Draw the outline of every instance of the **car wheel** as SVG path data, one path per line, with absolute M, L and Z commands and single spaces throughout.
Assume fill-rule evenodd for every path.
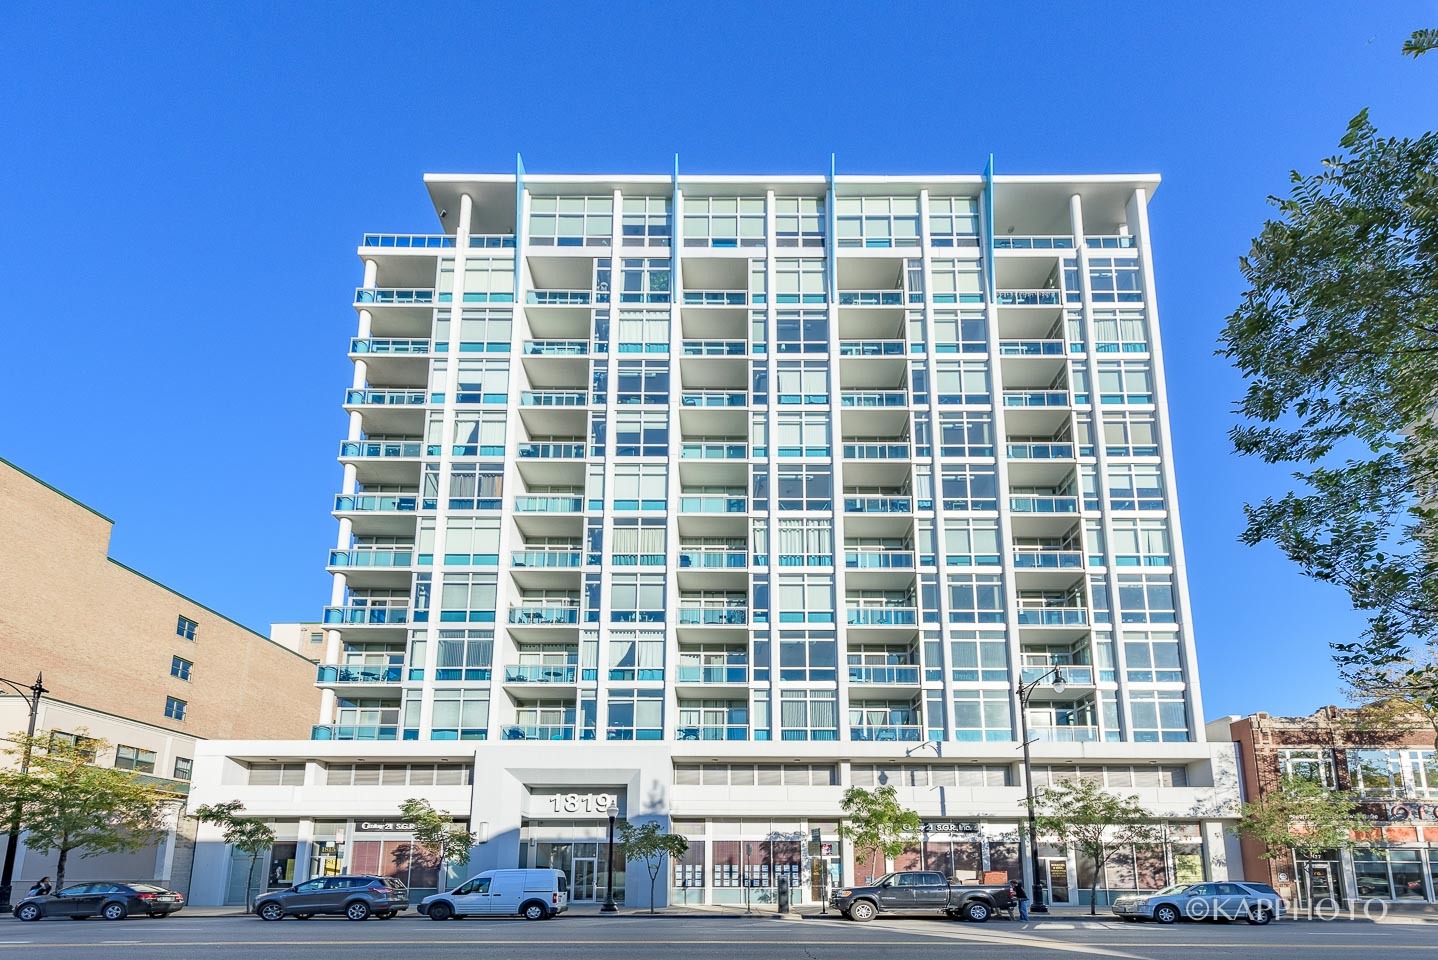
M 284 914 L 283 907 L 279 903 L 271 901 L 263 904 L 258 908 L 257 912 L 261 919 L 268 921 L 277 921 L 283 918 Z
M 22 904 L 15 912 L 15 916 L 22 921 L 34 921 L 40 919 L 44 912 L 39 905 L 31 903 L 32 904 Z
M 525 920 L 536 921 L 546 919 L 548 914 L 547 908 L 541 903 L 533 901 L 524 905 L 521 911 L 521 915 Z
M 454 910 L 448 903 L 442 902 L 438 902 L 431 904 L 428 908 L 428 915 L 431 920 L 440 921 L 446 921 L 454 918 Z
M 1179 918 L 1179 911 L 1175 906 L 1168 904 L 1163 904 L 1155 908 L 1153 915 L 1154 920 L 1161 924 L 1174 924 Z
M 987 903 L 974 899 L 963 906 L 963 915 L 966 921 L 977 923 L 987 922 L 991 915 L 991 909 Z
M 113 902 L 104 905 L 100 914 L 104 919 L 113 921 L 126 919 L 127 913 L 127 909 L 123 903 Z
M 1273 918 L 1273 913 L 1269 908 L 1262 906 L 1257 906 L 1248 914 L 1248 923 L 1255 925 L 1265 925 L 1271 922 Z
M 861 900 L 853 903 L 848 912 L 849 919 L 859 922 L 867 922 L 873 919 L 877 912 L 875 907 L 871 902 Z
M 368 904 L 362 901 L 355 901 L 346 906 L 345 911 L 345 915 L 348 919 L 356 921 L 362 921 L 368 919 L 372 912 Z

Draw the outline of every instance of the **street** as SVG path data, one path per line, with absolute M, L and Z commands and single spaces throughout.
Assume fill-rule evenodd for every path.
M 1373 956 L 1438 957 L 1438 924 L 1376 924 L 1356 922 L 1283 921 L 1266 927 L 1186 923 L 1168 927 L 1060 920 L 974 925 L 927 919 L 882 920 L 867 924 L 825 919 L 790 921 L 697 915 L 597 917 L 573 916 L 539 924 L 515 920 L 476 920 L 436 923 L 409 913 L 390 922 L 325 919 L 271 923 L 244 917 L 178 917 L 154 920 L 19 923 L 0 919 L 0 958 L 81 957 L 88 960 L 267 960 L 297 956 L 321 956 L 360 960 L 473 957 L 542 958 L 582 950 L 587 960 L 684 957 L 688 960 L 789 957 L 811 960 L 892 960 L 948 956 L 955 948 L 982 947 L 985 955 L 1025 960 L 1071 957 L 1116 957 L 1143 960 L 1274 960 L 1290 958 Z

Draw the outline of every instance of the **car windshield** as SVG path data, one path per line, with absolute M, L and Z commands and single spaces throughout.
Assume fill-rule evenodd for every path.
M 1155 892 L 1152 896 L 1174 895 L 1182 892 L 1193 885 L 1184 883 L 1170 885 Z

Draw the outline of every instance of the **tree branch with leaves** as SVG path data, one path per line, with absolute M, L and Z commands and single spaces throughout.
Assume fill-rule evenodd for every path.
M 1359 812 L 1358 804 L 1349 795 L 1332 790 L 1307 779 L 1287 777 L 1256 801 L 1243 804 L 1236 830 L 1263 845 L 1269 860 L 1286 857 L 1290 851 L 1310 854 L 1328 850 L 1350 848 L 1355 845 L 1355 834 L 1371 828 L 1371 820 Z
M 839 826 L 839 835 L 852 844 L 857 851 L 868 852 L 866 863 L 880 856 L 886 859 L 899 856 L 913 843 L 921 829 L 921 820 L 916 812 L 906 809 L 899 803 L 895 786 L 883 785 L 871 791 L 858 787 L 850 787 L 843 795 L 840 803 L 846 819 Z
M 1136 796 L 1119 797 L 1086 779 L 1053 787 L 1041 788 L 1035 793 L 1036 825 L 1040 833 L 1055 837 L 1059 842 L 1070 847 L 1092 867 L 1094 882 L 1090 906 L 1090 915 L 1096 915 L 1098 892 L 1106 865 L 1123 846 L 1156 843 L 1162 838 L 1162 832 L 1155 820 L 1155 815 L 1145 808 Z
M 413 825 L 414 843 L 434 856 L 439 868 L 439 890 L 444 891 L 448 865 L 462 866 L 468 864 L 476 839 L 474 833 L 454 823 L 451 817 L 438 811 L 426 800 L 419 798 L 409 798 L 401 804 L 400 811 L 402 818 Z
M 218 826 L 222 831 L 222 840 L 236 851 L 249 857 L 245 904 L 247 913 L 253 909 L 255 873 L 259 859 L 273 847 L 277 836 L 271 826 L 263 820 L 241 815 L 245 805 L 240 801 L 235 800 L 219 804 L 201 805 L 189 816 L 198 822 Z
M 657 821 L 649 821 L 637 826 L 627 822 L 620 826 L 616 838 L 623 850 L 626 862 L 643 862 L 649 875 L 649 896 L 650 912 L 654 914 L 654 892 L 659 874 L 663 868 L 666 859 L 679 859 L 687 853 L 689 844 L 686 838 L 665 832 Z

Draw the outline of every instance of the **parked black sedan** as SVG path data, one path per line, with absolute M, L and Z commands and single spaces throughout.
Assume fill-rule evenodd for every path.
M 26 897 L 14 906 L 14 916 L 23 921 L 39 920 L 44 917 L 66 917 L 77 919 L 99 916 L 109 920 L 121 920 L 131 916 L 164 917 L 181 909 L 184 902 L 183 896 L 177 892 L 149 883 L 86 882 L 67 886 L 56 894 Z

